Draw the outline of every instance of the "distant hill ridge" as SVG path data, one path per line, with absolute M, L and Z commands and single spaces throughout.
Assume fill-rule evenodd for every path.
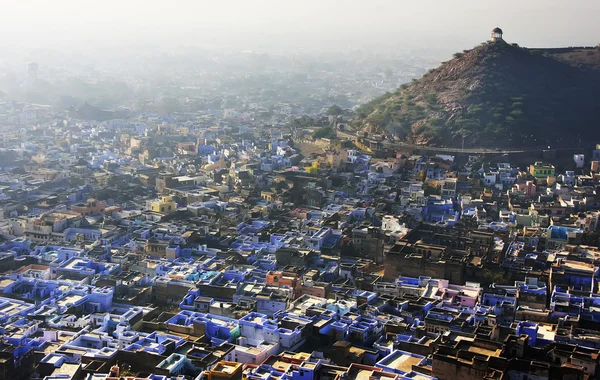
M 539 48 L 529 49 L 505 42 L 500 35 L 494 40 L 454 55 L 453 59 L 432 70 L 419 79 L 358 108 L 354 126 L 370 133 L 379 132 L 412 143 L 451 146 L 476 146 L 481 147 L 567 145 L 600 138 L 600 47 Z
M 68 110 L 74 117 L 85 120 L 90 120 L 103 121 L 115 119 L 123 118 L 127 116 L 127 111 L 113 111 L 105 110 L 95 107 L 91 105 L 86 102 L 82 105 L 78 107 L 72 105 Z

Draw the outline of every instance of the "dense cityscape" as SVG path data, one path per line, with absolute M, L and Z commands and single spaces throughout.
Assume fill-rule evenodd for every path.
M 431 71 L 440 61 L 440 51 L 371 53 L 359 50 L 347 54 L 283 55 L 241 51 L 198 53 L 184 59 L 176 54 L 131 57 L 130 65 L 85 63 L 63 66 L 59 57 L 0 68 L 0 379 L 86 380 L 135 379 L 255 380 L 598 379 L 600 368 L 600 141 L 579 141 L 579 145 L 476 147 L 474 133 L 463 134 L 461 147 L 410 142 L 372 123 L 356 125 L 357 117 L 378 117 L 374 99 L 388 99 L 395 90 Z M 486 46 L 505 47 L 501 28 L 494 28 Z M 432 95 L 431 109 L 440 106 Z

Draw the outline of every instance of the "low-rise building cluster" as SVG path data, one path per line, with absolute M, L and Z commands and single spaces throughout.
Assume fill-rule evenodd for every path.
M 314 120 L 315 125 L 329 122 L 339 138 L 316 140 L 308 153 L 303 139 L 311 130 L 233 126 L 206 127 L 187 119 L 150 117 L 99 123 L 70 120 L 41 124 L 17 137 L 5 136 L 0 177 L 0 378 L 79 379 L 145 378 L 236 379 L 591 379 L 599 376 L 600 324 L 600 217 L 599 171 L 600 147 L 592 152 L 589 162 L 582 153 L 565 159 L 545 150 L 532 159 L 492 152 L 474 154 L 442 152 L 397 147 L 378 136 L 353 136 L 343 132 L 344 117 Z

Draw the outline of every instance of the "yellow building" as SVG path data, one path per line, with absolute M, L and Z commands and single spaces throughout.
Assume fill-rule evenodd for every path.
M 163 196 L 159 199 L 154 201 L 150 201 L 148 204 L 148 210 L 159 213 L 168 214 L 176 211 L 177 205 L 172 196 Z
M 243 367 L 241 363 L 224 361 L 223 360 L 207 373 L 209 380 L 241 380 L 242 376 L 242 371 Z
M 314 161 L 311 166 L 307 168 L 307 172 L 311 174 L 317 174 L 319 169 L 319 165 L 318 161 Z

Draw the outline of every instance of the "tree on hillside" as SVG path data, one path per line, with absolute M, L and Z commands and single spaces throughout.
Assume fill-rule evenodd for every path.
M 320 128 L 315 131 L 311 134 L 313 139 L 326 138 L 333 138 L 336 136 L 334 131 L 332 127 L 328 126 L 327 126 Z
M 337 116 L 342 114 L 343 113 L 343 109 L 339 106 L 335 104 L 334 104 L 327 109 L 326 114 L 332 116 Z

